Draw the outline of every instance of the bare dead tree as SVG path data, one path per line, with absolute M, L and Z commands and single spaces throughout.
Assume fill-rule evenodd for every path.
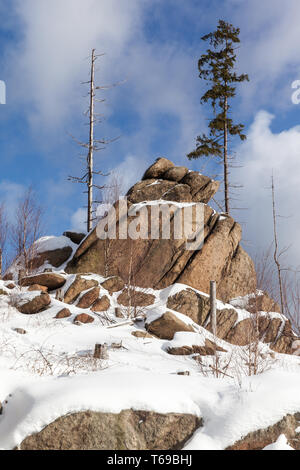
M 35 243 L 42 234 L 42 208 L 37 203 L 32 189 L 30 186 L 20 200 L 16 209 L 15 220 L 11 227 L 10 236 L 11 242 L 15 255 L 18 259 L 18 263 L 20 263 L 26 274 L 31 271 L 33 260 L 35 253 Z
M 6 244 L 8 232 L 8 222 L 4 204 L 2 203 L 0 206 L 0 279 L 2 275 L 3 265 L 3 256 Z
M 277 212 L 275 195 L 276 191 L 273 174 L 271 178 L 272 204 L 273 234 L 273 241 L 268 249 L 256 255 L 254 259 L 257 276 L 257 284 L 258 288 L 269 293 L 274 301 L 280 304 L 281 313 L 285 315 L 290 320 L 295 331 L 300 334 L 300 280 L 299 276 L 300 272 L 299 267 L 292 267 L 281 259 L 289 251 L 289 246 L 281 249 L 280 248 L 277 226 L 277 220 L 279 216 Z
M 290 321 L 294 330 L 299 337 L 300 335 L 300 285 L 299 272 L 296 270 L 289 270 L 283 273 L 282 284 L 283 297 L 284 301 L 285 314 Z
M 109 181 L 108 183 L 105 187 L 102 192 L 102 202 L 105 204 L 114 204 L 117 200 L 118 202 L 119 198 L 123 196 L 124 192 L 124 185 L 122 176 L 115 170 L 112 170 L 109 177 Z
M 274 263 L 272 249 L 273 251 L 273 242 L 267 248 L 256 253 L 253 259 L 254 261 L 257 280 L 257 289 L 262 291 L 266 291 L 273 299 L 277 301 L 279 300 L 277 295 L 278 291 L 276 284 L 276 271 L 274 268 Z
M 273 173 L 271 179 L 272 198 L 272 202 L 273 224 L 274 247 L 273 255 L 277 270 L 280 298 L 281 312 L 283 315 L 285 310 L 284 307 L 283 287 L 282 282 L 282 270 L 280 261 L 280 257 L 283 253 L 283 251 L 279 252 L 278 238 L 277 231 L 277 216 L 276 212 L 275 191 L 274 178 Z
M 96 94 L 97 90 L 104 90 L 116 86 L 117 84 L 106 86 L 97 86 L 95 83 L 95 64 L 98 58 L 105 54 L 96 54 L 96 50 L 92 48 L 91 62 L 90 77 L 89 81 L 82 83 L 89 85 L 89 107 L 85 114 L 88 118 L 89 124 L 89 135 L 88 142 L 79 141 L 72 136 L 79 146 L 87 150 L 87 155 L 85 158 L 86 163 L 83 171 L 83 175 L 79 177 L 75 176 L 69 176 L 68 180 L 85 185 L 87 189 L 85 192 L 87 195 L 87 230 L 88 232 L 92 230 L 95 210 L 94 209 L 94 203 L 93 192 L 94 188 L 101 190 L 105 188 L 105 185 L 98 186 L 94 181 L 95 176 L 108 176 L 104 172 L 95 170 L 94 165 L 94 153 L 105 149 L 106 145 L 116 140 L 117 139 L 96 139 L 94 133 L 96 123 L 102 122 L 103 115 L 95 112 L 95 102 L 105 103 L 105 100 L 96 98 Z

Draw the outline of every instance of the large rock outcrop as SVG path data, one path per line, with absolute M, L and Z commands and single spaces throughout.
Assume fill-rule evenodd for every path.
M 241 227 L 233 218 L 217 213 L 206 204 L 218 189 L 219 183 L 196 172 L 189 171 L 184 167 L 176 167 L 168 159 L 160 158 L 146 172 L 142 180 L 129 190 L 127 196 L 128 211 L 139 208 L 134 205 L 142 203 L 149 213 L 145 224 L 150 222 L 150 214 L 153 201 L 172 201 L 173 219 L 178 215 L 176 211 L 183 211 L 183 203 L 193 203 L 200 202 L 204 204 L 204 243 L 201 250 L 186 250 L 187 235 L 177 239 L 171 226 L 170 239 L 150 239 L 150 227 L 148 239 L 117 239 L 103 240 L 98 238 L 96 229 L 81 243 L 67 267 L 67 272 L 72 273 L 94 272 L 102 275 L 107 274 L 120 276 L 126 283 L 131 276 L 131 281 L 140 287 L 160 289 L 177 282 L 183 283 L 208 294 L 210 280 L 216 280 L 218 288 L 217 295 L 221 300 L 227 301 L 232 298 L 254 292 L 256 287 L 256 275 L 252 260 L 240 245 L 241 237 Z M 121 223 L 117 218 L 117 235 Z M 160 218 L 160 231 L 165 222 Z M 129 224 L 135 217 L 129 216 Z M 119 207 L 117 202 L 115 208 Z

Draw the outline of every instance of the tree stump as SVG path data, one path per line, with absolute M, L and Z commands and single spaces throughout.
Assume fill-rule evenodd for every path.
M 108 351 L 108 347 L 106 343 L 104 344 L 95 344 L 94 355 L 93 357 L 97 359 L 107 360 L 109 358 Z

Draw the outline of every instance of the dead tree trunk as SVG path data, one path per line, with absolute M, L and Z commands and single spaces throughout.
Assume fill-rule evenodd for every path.
M 274 243 L 274 253 L 273 255 L 277 270 L 280 296 L 281 309 L 281 313 L 284 314 L 284 302 L 283 293 L 282 274 L 281 263 L 280 265 L 279 257 L 280 255 L 278 251 L 278 247 L 277 224 L 276 206 L 275 201 L 275 192 L 274 179 L 273 174 L 271 178 L 272 184 L 272 201 L 273 221 Z
M 112 139 L 108 140 L 104 138 L 101 139 L 95 138 L 94 133 L 95 125 L 103 120 L 95 110 L 95 103 L 98 102 L 102 103 L 106 100 L 96 98 L 96 94 L 98 90 L 104 90 L 117 85 L 117 84 L 109 86 L 95 86 L 95 66 L 96 60 L 104 54 L 96 54 L 96 50 L 92 49 L 90 77 L 88 81 L 82 84 L 89 84 L 89 90 L 88 94 L 89 98 L 89 105 L 85 115 L 88 115 L 89 134 L 89 138 L 84 142 L 78 140 L 72 136 L 75 142 L 81 147 L 87 150 L 86 163 L 83 176 L 69 176 L 67 180 L 82 184 L 87 188 L 84 192 L 87 196 L 87 218 L 86 222 L 87 226 L 87 231 L 90 232 L 93 227 L 93 221 L 97 219 L 94 215 L 94 203 L 101 203 L 93 198 L 93 187 L 101 191 L 105 188 L 105 185 L 99 186 L 94 183 L 94 176 L 109 176 L 101 171 L 95 171 L 94 166 L 94 160 L 95 152 L 104 150 L 106 145 L 118 139 Z
M 211 322 L 213 335 L 216 337 L 217 333 L 217 329 L 216 312 L 216 282 L 214 281 L 210 281 L 210 304 Z
M 87 228 L 87 232 L 90 232 L 92 228 L 93 214 L 93 162 L 94 140 L 94 110 L 95 88 L 94 78 L 95 74 L 95 48 L 92 51 L 91 67 L 90 90 L 90 96 L 89 119 L 89 141 L 88 164 L 88 189 Z

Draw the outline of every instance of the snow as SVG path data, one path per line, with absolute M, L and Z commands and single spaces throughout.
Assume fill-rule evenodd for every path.
M 72 247 L 73 249 L 77 248 L 77 245 L 72 242 L 68 237 L 62 236 L 44 236 L 46 237 L 42 237 L 35 242 L 34 247 L 34 248 L 37 252 L 38 253 L 42 253 L 46 251 L 50 251 L 60 249 L 62 249 L 68 246 Z
M 20 444 L 25 437 L 40 430 L 58 417 L 75 411 L 90 410 L 117 413 L 124 409 L 149 410 L 161 413 L 191 413 L 203 418 L 204 426 L 198 430 L 186 445 L 185 449 L 224 449 L 251 432 L 275 424 L 287 414 L 300 411 L 300 357 L 276 354 L 275 359 L 271 359 L 269 345 L 259 344 L 259 350 L 268 360 L 260 375 L 247 377 L 241 363 L 243 355 L 247 353 L 247 348 L 235 346 L 218 339 L 184 315 L 171 310 L 181 321 L 194 326 L 195 332 L 178 332 L 171 341 L 154 338 L 137 338 L 131 334 L 137 330 L 144 331 L 145 322 L 152 321 L 165 313 L 167 297 L 188 287 L 182 284 L 176 284 L 161 290 L 137 289 L 155 295 L 155 303 L 144 309 L 145 321 L 129 324 L 114 316 L 118 293 L 110 296 L 111 308 L 103 314 L 95 314 L 88 309 L 83 310 L 94 317 L 94 323 L 78 326 L 72 324 L 76 314 L 84 312 L 75 305 L 67 305 L 55 298 L 55 292 L 51 294 L 51 306 L 43 312 L 33 315 L 25 315 L 18 312 L 10 301 L 10 296 L 0 294 L 0 400 L 3 405 L 3 413 L 0 417 L 0 449 L 10 449 Z M 204 345 L 206 339 L 212 340 L 228 352 L 219 353 L 219 368 L 226 367 L 227 376 L 216 378 L 212 375 L 213 356 L 204 356 L 202 369 L 192 356 L 177 356 L 166 353 L 170 347 Z M 92 359 L 95 343 L 107 343 L 109 354 L 107 362 Z M 11 293 L 27 301 L 40 293 L 17 287 Z M 59 320 L 54 318 L 58 311 L 65 307 L 71 311 L 71 317 Z M 218 308 L 231 308 L 245 316 L 245 310 L 218 302 Z M 61 291 L 65 292 L 74 280 L 75 275 L 66 275 L 67 281 Z M 83 277 L 103 282 L 104 277 L 91 274 Z M 13 328 L 23 328 L 27 334 L 18 334 Z M 0 281 L 0 288 L 8 291 L 5 282 Z M 176 374 L 187 370 L 190 376 L 181 376 Z M 100 294 L 110 295 L 102 287 Z M 114 347 L 115 343 L 121 344 L 119 348 Z
M 137 371 L 132 368 L 115 367 L 90 374 L 82 380 L 82 376 L 30 379 L 11 372 L 2 375 L 1 398 L 7 400 L 3 414 L 0 418 L 0 449 L 10 449 L 19 444 L 25 437 L 41 430 L 46 425 L 64 414 L 86 410 L 117 413 L 125 409 L 147 410 L 162 413 L 189 413 L 204 418 L 204 427 L 199 429 L 185 446 L 185 450 L 210 449 L 224 449 L 252 431 L 266 427 L 279 421 L 285 414 L 296 412 L 300 406 L 299 388 L 300 384 L 299 374 L 292 375 L 284 373 L 273 372 L 261 377 L 256 376 L 244 381 L 243 388 L 239 390 L 233 385 L 223 380 L 204 378 L 196 375 L 184 376 L 154 372 Z M 274 394 L 274 386 L 279 383 L 285 384 L 281 387 L 280 393 Z M 282 448 L 283 444 L 281 440 L 278 444 Z M 122 384 L 122 393 L 120 393 L 120 384 Z
M 244 296 L 240 296 L 230 300 L 230 304 L 237 308 L 246 309 L 249 303 L 249 300 L 257 297 L 263 295 L 263 291 L 259 290 L 258 290 L 255 292 Z
M 215 409 L 205 411 L 207 424 L 201 429 L 196 432 L 191 440 L 185 445 L 185 450 L 199 449 L 203 449 L 209 439 L 213 449 L 223 449 L 231 445 L 249 433 L 257 430 L 266 428 L 271 425 L 275 424 L 283 418 L 288 413 L 292 414 L 299 410 L 300 404 L 300 397 L 299 393 L 300 381 L 299 373 L 291 373 L 273 370 L 260 375 L 244 378 L 242 386 L 239 390 L 229 386 L 219 392 L 219 399 Z
M 132 204 L 131 208 L 130 206 L 130 210 L 133 214 L 134 213 L 142 208 L 147 206 L 166 205 L 170 205 L 179 208 L 190 207 L 196 205 L 200 203 L 188 202 L 178 202 L 159 199 L 157 200 L 149 201 L 145 201 L 138 203 Z
M 263 450 L 295 450 L 290 446 L 288 444 L 287 439 L 284 434 L 281 434 L 278 438 L 276 442 L 265 447 Z
M 78 247 L 79 246 L 71 241 L 68 237 L 62 236 L 45 236 L 35 241 L 34 246 L 34 252 L 38 253 L 42 253 L 59 249 L 62 249 L 66 247 L 72 247 L 72 252 L 69 258 L 70 259 Z M 18 281 L 18 275 L 19 271 L 23 266 L 22 257 L 18 257 L 14 261 L 6 272 L 5 275 L 11 274 L 13 280 Z M 58 272 L 64 270 L 69 260 L 68 260 L 59 267 L 55 268 L 51 265 L 46 260 L 44 264 L 38 268 L 37 272 L 43 272 L 45 269 L 50 268 L 54 271 Z
M 170 348 L 178 348 L 184 346 L 190 346 L 188 347 L 197 346 L 204 346 L 206 339 L 212 342 L 214 342 L 219 346 L 226 350 L 233 350 L 234 348 L 233 346 L 226 342 L 214 337 L 214 335 L 207 330 L 197 325 L 197 333 L 189 332 L 179 332 L 175 333 L 174 338 L 170 341 L 166 342 L 163 346 L 164 351 Z

